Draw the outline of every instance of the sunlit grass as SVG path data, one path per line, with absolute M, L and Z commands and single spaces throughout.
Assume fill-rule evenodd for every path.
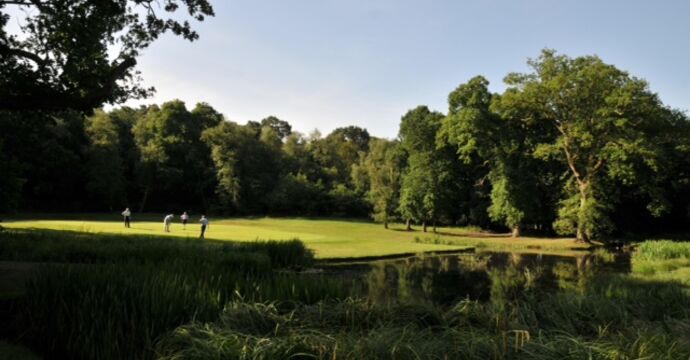
M 668 240 L 660 240 L 656 241 L 646 241 L 640 244 L 634 254 L 632 260 L 632 268 L 635 273 L 642 276 L 667 281 L 678 281 L 690 285 L 690 242 L 676 242 Z
M 289 218 L 231 218 L 229 219 L 212 219 L 206 238 L 211 240 L 232 241 L 277 240 L 299 239 L 315 252 L 316 258 L 351 258 L 439 251 L 459 250 L 474 247 L 498 250 L 551 251 L 562 251 L 567 252 L 574 249 L 585 249 L 582 245 L 575 244 L 571 239 L 556 239 L 523 237 L 518 239 L 490 234 L 478 234 L 477 228 L 441 227 L 437 229 L 438 233 L 424 233 L 418 228 L 411 232 L 405 231 L 403 224 L 394 224 L 387 230 L 381 225 L 365 221 Z M 103 221 L 103 215 L 84 215 L 82 220 L 27 220 L 7 221 L 2 225 L 11 228 L 65 230 L 69 231 L 116 234 L 156 235 L 189 238 L 197 238 L 199 234 L 199 224 L 189 224 L 185 230 L 181 224 L 173 224 L 171 233 L 164 233 L 162 222 L 144 221 L 133 221 L 131 229 L 125 229 L 120 222 L 114 220 L 119 218 L 113 214 L 113 221 Z M 439 241 L 428 241 L 424 239 L 439 239 Z

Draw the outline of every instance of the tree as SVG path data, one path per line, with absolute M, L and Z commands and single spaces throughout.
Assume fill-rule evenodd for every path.
M 89 141 L 86 152 L 87 160 L 87 174 L 88 180 L 86 189 L 92 201 L 91 205 L 95 208 L 106 208 L 110 210 L 126 205 L 125 180 L 124 176 L 123 163 L 120 153 L 119 135 L 117 126 L 109 116 L 101 110 L 97 110 L 93 116 L 87 119 L 86 131 Z
M 16 197 L 21 195 L 21 204 L 24 209 L 48 211 L 65 211 L 81 209 L 83 206 L 86 168 L 84 158 L 84 150 L 88 142 L 85 134 L 83 114 L 71 111 L 49 114 L 34 112 L 25 113 L 0 111 L 0 140 L 2 147 L 4 168 L 0 176 L 7 177 L 8 185 L 7 191 L 18 190 L 21 183 L 21 194 L 7 195 L 17 205 Z
M 38 110 L 59 111 L 70 109 L 89 112 L 105 103 L 118 103 L 130 98 L 141 98 L 151 93 L 153 89 L 144 89 L 138 84 L 139 74 L 135 69 L 136 59 L 142 50 L 146 48 L 161 35 L 169 31 L 190 41 L 197 39 L 198 35 L 191 27 L 189 23 L 172 14 L 181 7 L 185 8 L 190 17 L 198 21 L 215 14 L 208 0 L 165 0 L 162 9 L 156 0 L 109 0 L 99 1 L 77 0 L 0 0 L 0 12 L 11 6 L 31 9 L 26 18 L 14 19 L 7 13 L 0 13 L 0 110 Z M 10 20 L 22 22 L 21 35 L 6 32 L 6 25 Z
M 402 216 L 409 220 L 422 223 L 423 229 L 426 233 L 428 221 L 433 221 L 435 225 L 439 217 L 445 199 L 443 195 L 444 191 L 443 187 L 451 177 L 448 171 L 451 167 L 446 163 L 436 147 L 436 135 L 444 115 L 438 112 L 432 112 L 425 106 L 420 106 L 409 111 L 402 117 L 399 134 L 402 148 L 408 153 L 408 167 L 403 177 L 399 208 Z
M 655 173 L 659 171 L 659 149 L 651 135 L 653 129 L 666 126 L 667 119 L 661 115 L 664 108 L 657 96 L 650 91 L 646 82 L 603 62 L 596 55 L 571 58 L 545 49 L 539 58 L 527 62 L 533 71 L 527 74 L 510 74 L 504 79 L 509 86 L 502 98 L 503 108 L 520 114 L 522 122 L 529 126 L 546 126 L 554 130 L 554 134 L 549 141 L 542 142 L 535 151 L 536 156 L 546 159 L 554 158 L 566 163 L 569 175 L 564 190 L 568 197 L 562 201 L 556 228 L 563 233 L 576 232 L 577 241 L 589 242 L 591 237 L 606 233 L 611 227 L 607 214 L 613 206 L 611 183 L 633 183 L 640 180 L 635 166 L 641 166 Z
M 189 112 L 182 101 L 174 100 L 163 104 L 159 107 L 155 106 L 150 107 L 145 116 L 136 123 L 132 129 L 140 156 L 139 167 L 139 182 L 143 189 L 140 211 L 144 210 L 151 197 L 156 201 L 165 199 L 165 208 L 175 207 L 187 209 L 192 205 L 207 208 L 205 196 L 206 191 L 212 191 L 212 183 L 207 179 L 214 179 L 208 170 L 212 166 L 207 146 L 201 139 L 202 132 L 206 129 L 217 125 L 222 117 L 206 104 L 197 105 L 194 112 Z M 177 194 L 173 199 L 170 194 Z
M 361 155 L 367 151 L 370 137 L 367 131 L 358 127 L 352 126 L 336 129 L 324 138 L 312 137 L 308 144 L 308 149 L 313 159 L 321 169 L 321 175 L 325 183 L 328 188 L 333 188 L 341 184 L 349 187 L 353 187 L 351 172 L 353 166 L 358 162 Z
M 279 136 L 281 140 L 286 139 L 292 132 L 292 127 L 287 121 L 281 120 L 274 116 L 270 116 L 261 120 L 261 127 L 269 127 L 275 131 Z
M 520 123 L 511 117 L 510 113 L 504 111 L 505 118 L 491 109 L 492 103 L 501 98 L 493 95 L 488 90 L 488 80 L 478 75 L 465 84 L 461 85 L 449 95 L 449 113 L 443 121 L 438 138 L 440 146 L 447 143 L 455 147 L 458 156 L 466 164 L 477 162 L 489 168 L 486 176 L 491 183 L 490 205 L 487 209 L 490 218 L 511 228 L 513 237 L 518 237 L 522 226 L 529 220 L 534 219 L 538 199 L 537 195 L 538 169 L 534 164 L 530 148 L 532 141 L 531 136 Z
M 242 126 L 230 121 L 224 121 L 217 126 L 204 131 L 202 138 L 211 150 L 211 156 L 215 169 L 218 183 L 216 192 L 220 198 L 220 204 L 225 212 L 248 213 L 266 212 L 271 194 L 281 173 L 280 154 L 280 147 L 276 147 L 275 143 L 265 139 L 278 136 L 269 126 L 263 131 L 249 124 Z M 257 132 L 263 132 L 265 136 L 262 140 Z
M 3 142 L 0 137 L 0 171 L 3 175 L 0 178 L 0 212 L 4 213 L 14 211 L 16 211 L 21 202 L 21 189 L 25 180 L 21 178 L 21 168 L 19 162 L 14 158 L 9 155 L 9 152 L 5 152 L 3 148 Z
M 361 182 L 366 182 L 367 192 L 367 198 L 373 208 L 373 220 L 384 223 L 384 228 L 388 229 L 388 224 L 398 207 L 398 200 L 400 195 L 401 179 L 401 174 L 405 164 L 404 154 L 400 147 L 399 142 L 382 139 L 372 139 L 369 144 L 369 151 L 366 156 L 362 157 L 353 175 L 360 172 L 364 173 L 366 180 L 358 180 Z
M 354 143 L 360 151 L 364 151 L 368 150 L 370 136 L 367 130 L 356 126 L 349 126 L 345 127 L 337 128 L 328 136 L 334 138 L 338 138 L 346 142 L 350 143 Z

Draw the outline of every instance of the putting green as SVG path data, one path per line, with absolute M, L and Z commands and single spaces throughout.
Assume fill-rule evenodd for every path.
M 244 218 L 216 219 L 212 218 L 206 236 L 210 240 L 233 241 L 275 240 L 299 239 L 315 252 L 316 258 L 352 258 L 438 251 L 460 250 L 479 245 L 484 247 L 511 248 L 515 246 L 519 248 L 531 248 L 545 244 L 550 248 L 570 249 L 573 245 L 572 241 L 567 239 L 536 239 L 524 238 L 516 240 L 502 236 L 477 236 L 469 228 L 439 228 L 439 234 L 416 231 L 404 231 L 401 224 L 392 225 L 387 231 L 382 225 L 364 221 L 328 220 L 316 219 Z M 142 221 L 133 221 L 129 229 L 124 228 L 120 221 L 103 221 L 103 216 L 94 216 L 92 221 L 88 215 L 81 220 L 10 220 L 3 223 L 6 228 L 47 229 L 97 233 L 155 235 L 195 238 L 199 236 L 200 225 L 194 221 L 185 228 L 178 221 L 172 224 L 170 233 L 164 233 L 162 222 Z M 446 242 L 451 240 L 455 245 L 434 244 L 429 242 Z M 418 243 L 415 238 L 424 240 Z

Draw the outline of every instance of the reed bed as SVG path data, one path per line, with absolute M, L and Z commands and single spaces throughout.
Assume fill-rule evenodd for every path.
M 179 327 L 156 343 L 155 350 L 159 359 L 468 359 L 681 359 L 690 356 L 688 296 L 674 284 L 642 283 L 617 276 L 595 281 L 582 291 L 574 289 L 551 294 L 535 291 L 512 292 L 514 288 L 530 289 L 524 276 L 508 275 L 515 281 L 505 281 L 493 288 L 491 293 L 512 294 L 508 296 L 493 296 L 490 302 L 463 300 L 448 308 L 425 304 L 384 304 L 351 299 L 300 306 L 289 311 L 282 311 L 276 303 L 257 303 L 232 302 L 227 304 L 218 320 L 211 322 L 195 322 Z
M 632 266 L 635 273 L 646 275 L 665 274 L 667 278 L 675 278 L 680 281 L 690 282 L 687 276 L 687 271 L 681 271 L 674 275 L 675 270 L 687 270 L 690 266 L 690 242 L 683 242 L 667 240 L 656 240 L 654 241 L 645 241 L 639 245 L 632 259 Z

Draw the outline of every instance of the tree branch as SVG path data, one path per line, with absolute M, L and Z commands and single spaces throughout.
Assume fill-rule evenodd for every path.
M 11 48 L 4 44 L 0 44 L 0 52 L 9 55 L 13 55 L 22 57 L 31 60 L 41 67 L 47 66 L 47 61 L 36 54 L 21 49 L 17 49 Z
M 580 173 L 577 169 L 575 165 L 575 161 L 574 158 L 570 152 L 568 147 L 569 147 L 568 141 L 566 136 L 564 134 L 564 143 L 563 148 L 565 152 L 568 165 L 573 173 L 578 183 L 582 183 L 583 181 L 582 177 Z M 565 131 L 561 133 L 565 134 Z
M 32 6 L 32 5 L 40 8 L 41 7 L 49 3 L 49 1 L 43 1 L 43 2 L 36 0 L 28 0 L 24 1 L 18 0 L 0 0 L 0 5 L 9 5 L 28 6 Z

